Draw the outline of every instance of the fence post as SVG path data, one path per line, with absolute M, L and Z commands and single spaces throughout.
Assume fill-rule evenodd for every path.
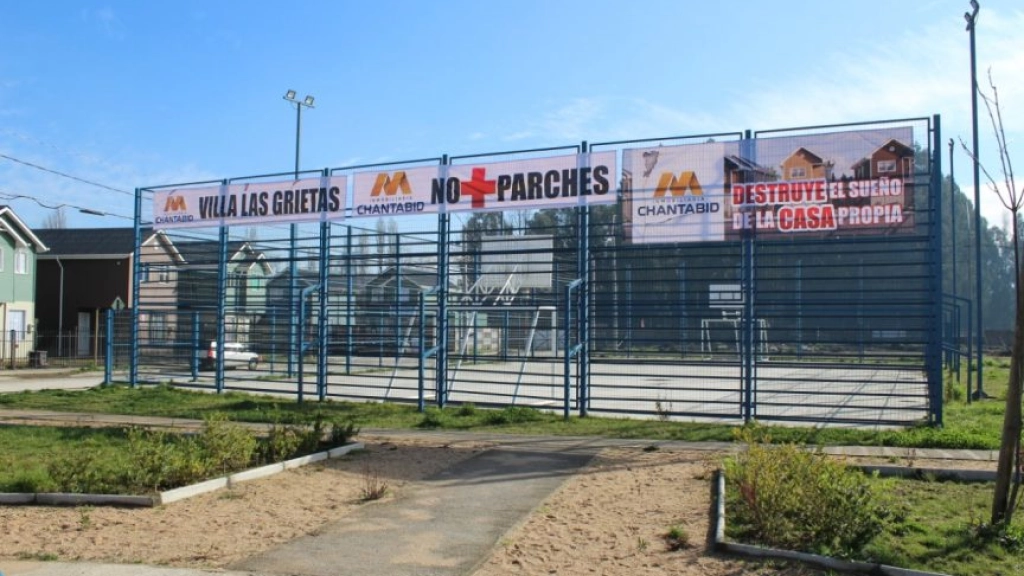
M 192 317 L 192 327 L 191 344 L 190 365 L 192 380 L 194 382 L 198 381 L 199 356 L 202 349 L 200 338 L 200 317 L 198 312 L 193 312 Z
M 16 331 L 12 329 L 9 333 L 10 351 L 10 369 L 13 370 L 15 369 L 15 358 L 17 346 Z
M 318 399 L 323 402 L 326 398 L 328 385 L 327 376 L 328 342 L 329 337 L 328 326 L 329 270 L 331 226 L 329 222 L 323 221 L 320 225 L 320 234 L 319 291 L 317 335 L 318 344 L 317 351 L 317 381 Z
M 426 356 L 425 349 L 425 296 L 424 292 L 420 292 L 418 306 L 419 325 L 418 330 L 419 349 L 418 374 L 417 409 L 421 414 L 425 409 L 425 360 Z
M 108 385 L 112 383 L 112 377 L 114 358 L 114 315 L 115 311 L 112 309 L 108 309 L 106 315 L 106 324 L 105 328 L 106 332 L 105 352 L 104 373 L 104 379 L 101 385 Z

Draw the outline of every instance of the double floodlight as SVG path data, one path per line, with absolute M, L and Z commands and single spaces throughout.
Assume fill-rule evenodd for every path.
M 297 105 L 309 107 L 311 108 L 314 107 L 314 97 L 310 95 L 305 96 L 305 98 L 301 101 L 296 99 L 297 94 L 295 90 L 288 90 L 283 98 L 288 101 L 296 103 Z
M 973 12 L 965 12 L 964 17 L 967 23 L 966 30 L 971 31 L 975 24 L 976 20 L 980 7 L 980 6 L 977 0 L 970 0 L 970 4 Z

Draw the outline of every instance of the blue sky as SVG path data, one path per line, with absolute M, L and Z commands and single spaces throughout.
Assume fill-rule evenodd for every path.
M 46 204 L 85 207 L 126 216 L 132 214 L 132 196 L 25 166 L 24 161 L 116 189 L 289 171 L 294 163 L 295 111 L 282 97 L 287 89 L 316 96 L 316 108 L 303 113 L 302 167 L 316 168 L 603 141 L 942 115 L 943 138 L 971 138 L 968 38 L 963 17 L 968 0 L 721 1 L 647 0 L 643 2 L 554 0 L 225 2 L 182 0 L 168 2 L 46 0 L 9 3 L 0 22 L 0 194 L 32 226 L 40 225 L 50 211 L 16 195 L 31 196 Z M 1018 0 L 983 0 L 977 33 L 979 73 L 991 69 L 1000 92 L 1011 145 L 1021 159 L 1024 151 L 1024 9 Z M 128 226 L 130 220 L 85 215 L 72 208 L 66 212 L 71 226 Z M 996 170 L 995 148 L 986 116 L 982 115 L 982 160 Z M 1004 219 L 993 192 L 982 191 L 984 213 L 996 224 Z M 956 152 L 957 180 L 970 193 L 969 158 Z

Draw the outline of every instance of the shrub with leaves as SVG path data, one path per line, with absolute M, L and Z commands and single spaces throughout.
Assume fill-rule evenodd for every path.
M 215 413 L 208 416 L 205 420 L 204 429 L 197 438 L 204 455 L 208 471 L 216 473 L 228 473 L 245 468 L 252 462 L 257 444 L 256 437 L 250 430 L 239 424 L 228 420 L 227 416 L 221 413 Z
M 259 445 L 258 452 L 260 461 L 266 463 L 278 462 L 290 458 L 297 453 L 303 442 L 303 435 L 298 427 L 290 425 L 283 425 L 274 422 L 269 428 L 267 436 Z
M 360 428 L 350 419 L 338 420 L 333 422 L 330 434 L 330 442 L 333 447 L 343 446 L 351 442 L 352 439 L 359 434 Z
M 758 438 L 757 430 L 745 429 L 738 435 L 748 448 L 725 462 L 725 472 L 730 495 L 728 502 L 730 536 L 770 546 L 842 557 L 848 557 L 860 551 L 881 532 L 893 514 L 888 500 L 879 483 L 874 483 L 862 473 L 824 455 L 792 444 L 773 446 L 768 438 Z
M 116 471 L 124 466 L 116 462 L 95 457 L 97 450 L 91 441 L 86 441 L 80 449 L 64 452 L 51 460 L 47 467 L 47 471 L 58 491 L 73 493 L 116 493 L 119 488 Z
M 173 470 L 180 460 L 175 454 L 177 448 L 165 432 L 152 431 L 140 428 L 130 428 L 126 430 L 128 459 L 134 464 L 124 469 L 123 482 L 126 486 L 138 487 L 145 491 L 156 491 L 168 485 L 170 478 L 181 475 Z

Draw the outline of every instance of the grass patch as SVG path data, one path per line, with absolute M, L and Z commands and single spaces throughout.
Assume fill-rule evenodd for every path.
M 460 407 L 434 408 L 421 415 L 412 404 L 331 401 L 298 403 L 280 398 L 233 392 L 218 394 L 180 389 L 164 385 L 131 387 L 116 385 L 81 391 L 51 390 L 0 395 L 0 408 L 161 416 L 198 419 L 215 412 L 228 414 L 231 420 L 288 424 L 310 422 L 318 413 L 330 418 L 344 418 L 360 427 L 403 429 L 428 428 L 459 430 L 493 430 L 509 433 L 560 435 L 586 435 L 621 438 L 694 441 L 732 441 L 736 425 L 672 422 L 662 418 L 643 420 L 595 417 L 563 419 L 560 414 L 519 407 L 491 410 L 467 404 Z M 985 361 L 985 389 L 992 399 L 967 403 L 965 394 L 946 394 L 950 398 L 962 398 L 945 403 L 945 427 L 920 426 L 897 430 L 760 426 L 769 432 L 773 442 L 818 445 L 854 445 L 962 449 L 998 449 L 1009 361 L 1005 358 L 990 358 Z M 959 382 L 947 373 L 946 389 L 965 387 L 965 371 Z
M 894 501 L 899 503 L 896 515 L 860 552 L 851 555 L 852 559 L 957 576 L 975 576 L 981 574 L 996 576 L 1016 576 L 1024 573 L 1024 520 L 1018 518 L 1009 529 L 994 534 L 980 520 L 988 515 L 993 489 L 990 483 L 966 483 L 903 479 L 886 480 L 869 478 L 869 482 L 886 491 Z M 727 509 L 730 536 L 743 542 L 743 537 L 734 532 L 734 509 Z M 728 485 L 733 499 L 738 497 L 735 486 Z
M 905 510 L 900 521 L 893 523 L 864 550 L 865 558 L 892 565 L 957 575 L 1018 575 L 1024 573 L 1024 522 L 1018 513 L 1014 524 L 1002 532 L 994 533 L 981 522 L 988 517 L 994 488 L 991 483 L 967 483 L 914 480 L 895 480 L 889 485 L 895 498 L 904 503 Z
M 725 461 L 727 484 L 727 534 L 732 540 L 836 557 L 954 575 L 1018 575 L 1024 573 L 1024 523 L 1019 515 L 1013 525 L 994 528 L 985 524 L 994 488 L 991 483 L 938 482 L 934 478 L 914 479 L 881 479 L 815 452 L 792 445 L 768 445 L 758 429 L 738 434 L 748 447 Z
M 306 425 L 274 425 L 266 438 L 258 438 L 249 429 L 229 420 L 221 413 L 207 414 L 203 430 L 195 434 L 179 434 L 135 428 L 83 428 L 16 426 L 0 426 L 0 492 L 60 492 L 106 494 L 148 494 L 221 476 L 255 466 L 304 455 L 346 443 L 357 430 L 348 424 L 334 423 L 330 434 L 326 430 L 328 421 L 321 416 Z

